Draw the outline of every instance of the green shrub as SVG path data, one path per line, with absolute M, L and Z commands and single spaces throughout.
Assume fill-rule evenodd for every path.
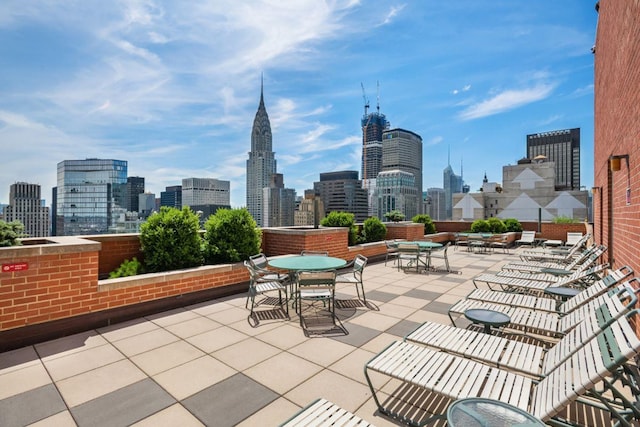
M 386 227 L 377 217 L 371 217 L 364 221 L 362 233 L 363 234 L 364 242 L 372 242 L 381 241 L 385 239 L 387 231 Z
M 523 229 L 521 223 L 516 219 L 512 218 L 508 218 L 503 220 L 504 225 L 505 224 L 506 228 L 506 232 L 521 232 Z
M 327 227 L 349 227 L 349 233 L 348 237 L 349 245 L 355 245 L 358 240 L 358 230 L 355 224 L 355 219 L 354 214 L 348 212 L 336 211 L 332 211 L 321 220 L 320 225 Z
M 475 233 L 487 233 L 491 231 L 490 226 L 488 221 L 486 220 L 477 220 L 472 223 L 471 227 L 471 231 Z
M 238 209 L 218 209 L 215 214 L 210 216 L 205 223 L 205 259 L 207 263 L 218 263 L 237 262 L 248 259 L 252 255 L 259 253 L 261 244 L 261 231 L 246 208 Z
M 133 257 L 132 260 L 125 259 L 120 266 L 109 274 L 110 279 L 122 277 L 133 276 L 144 272 L 142 264 L 138 261 L 136 257 Z
M 19 238 L 24 237 L 24 225 L 19 221 L 5 222 L 7 221 L 0 220 L 0 247 L 4 247 L 21 245 Z
M 158 272 L 192 267 L 202 265 L 202 240 L 199 234 L 199 217 L 186 206 L 181 210 L 169 207 L 162 207 L 160 211 L 151 215 L 146 222 L 141 225 L 140 241 L 145 263 L 146 270 L 150 272 Z
M 384 216 L 387 220 L 394 222 L 399 222 L 404 220 L 405 219 L 405 215 L 399 210 L 392 210 L 392 211 L 385 213 Z
M 487 219 L 488 225 L 489 223 L 490 232 L 497 234 L 500 234 L 505 232 L 506 230 L 506 226 L 503 222 L 503 221 L 498 218 L 494 217 Z
M 568 224 L 579 223 L 580 221 L 570 217 L 564 216 L 556 216 L 552 221 L 553 223 L 558 224 Z
M 423 223 L 424 225 L 424 234 L 432 234 L 436 233 L 436 228 L 431 218 L 428 214 L 418 214 L 412 218 L 412 222 L 417 223 Z

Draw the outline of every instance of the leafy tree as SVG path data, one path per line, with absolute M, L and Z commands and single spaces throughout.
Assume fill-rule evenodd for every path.
M 140 238 L 146 269 L 150 272 L 158 272 L 192 267 L 202 265 L 202 240 L 199 234 L 199 217 L 186 206 L 181 210 L 169 207 L 162 207 L 160 211 L 151 215 L 146 222 L 142 224 Z
M 393 210 L 391 211 L 384 214 L 384 215 L 387 220 L 394 222 L 399 222 L 404 220 L 405 219 L 405 215 L 399 210 Z
M 132 276 L 143 273 L 144 271 L 142 264 L 138 261 L 136 257 L 134 257 L 130 260 L 126 259 L 122 263 L 118 268 L 110 273 L 109 276 L 110 279 L 122 277 Z
M 0 220 L 0 247 L 4 247 L 21 245 L 19 238 L 24 237 L 24 225 L 19 221 L 5 222 L 7 221 Z
M 205 223 L 205 240 L 206 244 L 205 257 L 207 263 L 214 263 L 237 262 L 248 259 L 252 255 L 260 253 L 261 239 L 261 231 L 246 208 L 239 209 L 218 209 L 215 214 L 210 216 Z
M 473 222 L 471 226 L 471 231 L 475 233 L 487 233 L 491 231 L 490 226 L 488 221 L 480 219 Z
M 503 221 L 505 225 L 507 233 L 508 232 L 521 232 L 523 229 L 521 223 L 516 219 L 512 218 L 508 218 Z
M 358 229 L 355 223 L 355 218 L 354 214 L 348 212 L 338 211 L 332 211 L 323 218 L 320 223 L 322 226 L 329 227 L 349 227 L 349 233 L 348 237 L 349 245 L 353 245 L 357 243 L 358 235 Z
M 387 230 L 386 226 L 376 217 L 371 217 L 364 221 L 362 234 L 363 232 L 364 242 L 373 242 L 380 241 L 384 240 L 386 236 Z
M 432 234 L 436 233 L 436 228 L 431 218 L 428 214 L 418 214 L 412 218 L 412 222 L 417 223 L 423 223 L 424 225 L 424 234 Z
M 506 226 L 503 222 L 503 221 L 498 218 L 494 217 L 492 217 L 487 220 L 490 228 L 490 232 L 498 234 L 503 233 L 506 231 Z

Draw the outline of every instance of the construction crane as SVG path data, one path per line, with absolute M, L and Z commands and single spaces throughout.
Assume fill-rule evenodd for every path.
M 362 82 L 361 83 L 362 93 L 364 104 L 364 116 L 367 116 L 369 107 L 370 106 L 369 101 L 366 95 L 364 86 Z

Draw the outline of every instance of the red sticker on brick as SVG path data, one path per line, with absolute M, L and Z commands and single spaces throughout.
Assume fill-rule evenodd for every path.
M 2 264 L 2 272 L 10 272 L 23 271 L 28 270 L 28 263 L 24 262 L 20 263 L 16 263 Z

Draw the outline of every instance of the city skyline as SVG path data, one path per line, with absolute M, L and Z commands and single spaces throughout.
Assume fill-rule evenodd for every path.
M 378 104 L 392 126 L 412 131 L 423 137 L 423 188 L 440 187 L 449 149 L 456 174 L 464 164 L 464 179 L 474 192 L 481 186 L 485 170 L 490 181 L 499 181 L 504 167 L 525 156 L 527 134 L 581 127 L 581 184 L 590 189 L 593 182 L 593 46 L 597 16 L 592 4 L 574 0 L 563 2 L 440 2 L 397 3 L 345 1 L 325 2 L 213 2 L 185 8 L 178 2 L 168 0 L 120 3 L 88 2 L 72 6 L 62 3 L 5 1 L 0 8 L 0 91 L 0 142 L 3 148 L 3 166 L 0 170 L 0 203 L 7 203 L 10 184 L 22 181 L 41 185 L 43 198 L 51 205 L 51 189 L 55 184 L 58 161 L 91 158 L 128 160 L 130 176 L 145 176 L 146 190 L 157 194 L 185 178 L 196 176 L 231 181 L 231 206 L 245 206 L 246 160 L 251 147 L 251 128 L 260 94 L 260 75 L 264 74 L 264 100 L 273 129 L 273 150 L 286 186 L 301 195 L 325 172 L 361 169 L 363 96 L 367 98 L 372 112 Z

